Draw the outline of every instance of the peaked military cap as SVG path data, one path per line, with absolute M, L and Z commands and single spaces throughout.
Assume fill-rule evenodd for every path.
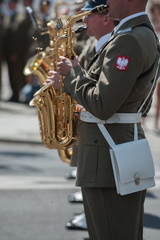
M 41 6 L 48 5 L 49 6 L 50 5 L 50 1 L 48 0 L 42 0 L 40 3 Z
M 81 10 L 85 11 L 86 10 L 91 10 L 96 7 L 103 4 L 104 5 L 106 5 L 107 0 L 88 0 L 86 4 Z

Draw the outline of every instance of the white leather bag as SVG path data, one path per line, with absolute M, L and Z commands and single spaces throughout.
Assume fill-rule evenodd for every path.
M 110 135 L 106 129 L 103 124 L 98 124 L 98 128 L 99 127 L 103 135 L 111 147 L 110 152 L 111 159 L 113 170 L 115 181 L 117 193 L 121 195 L 125 195 L 147 189 L 155 186 L 155 179 L 154 181 L 155 172 L 153 160 L 149 145 L 147 140 L 145 139 L 138 140 L 137 124 L 135 124 L 135 134 L 134 141 L 124 143 L 116 145 Z
M 150 188 L 155 186 L 155 182 L 154 179 L 155 173 L 153 161 L 150 149 L 148 143 L 149 142 L 145 139 L 141 139 L 143 140 L 134 141 L 116 145 L 116 146 L 111 149 L 110 148 L 110 153 L 115 180 L 116 184 L 117 192 L 118 193 L 122 195 L 128 194 L 146 189 Z

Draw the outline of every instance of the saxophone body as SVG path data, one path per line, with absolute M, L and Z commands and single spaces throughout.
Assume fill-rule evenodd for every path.
M 74 144 L 75 140 L 76 132 L 76 119 L 74 115 L 74 112 L 76 108 L 76 102 L 72 99 L 66 94 L 61 92 L 61 93 L 54 89 L 51 84 L 43 86 L 39 91 L 37 91 L 34 97 L 30 102 L 30 106 L 36 106 L 38 111 L 38 115 L 40 128 L 40 132 L 42 141 L 47 148 L 52 149 L 56 149 L 63 150 L 70 147 Z
M 36 106 L 38 113 L 39 122 L 40 128 L 40 132 L 42 141 L 47 148 L 52 149 L 58 149 L 59 154 L 63 161 L 69 162 L 68 157 L 71 157 L 70 149 L 77 139 L 77 133 L 76 129 L 77 121 L 75 114 L 77 111 L 77 105 L 74 99 L 73 100 L 70 96 L 63 92 L 63 76 L 60 77 L 61 85 L 60 89 L 54 89 L 51 82 L 40 88 L 40 90 L 35 93 L 34 98 L 30 101 L 30 106 Z M 53 70 L 57 71 L 57 64 L 60 54 L 70 59 L 75 55 L 74 49 L 75 37 L 75 31 L 73 28 L 74 23 L 78 20 L 92 13 L 100 11 L 105 8 L 99 6 L 93 11 L 79 12 L 74 15 L 70 16 L 67 20 L 64 27 L 59 18 L 55 28 L 55 24 L 49 24 L 48 28 L 50 35 L 50 46 L 49 50 L 50 54 L 44 53 L 42 52 L 39 60 L 38 55 L 35 58 L 34 64 L 30 64 L 31 69 L 35 71 L 31 72 L 39 78 L 42 86 L 48 76 L 49 70 Z M 35 63 L 37 64 L 37 68 L 35 68 Z M 37 62 L 40 63 L 38 66 Z

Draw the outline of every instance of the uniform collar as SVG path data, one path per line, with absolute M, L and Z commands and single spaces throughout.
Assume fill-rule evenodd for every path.
M 109 33 L 101 37 L 97 43 L 96 44 L 95 48 L 96 52 L 98 52 L 104 44 L 108 42 L 111 36 L 111 33 Z
M 140 13 L 136 13 L 129 16 L 121 20 L 119 24 L 114 28 L 114 33 L 116 33 L 121 27 L 121 26 L 131 20 L 140 16 L 147 15 L 146 12 L 138 12 Z

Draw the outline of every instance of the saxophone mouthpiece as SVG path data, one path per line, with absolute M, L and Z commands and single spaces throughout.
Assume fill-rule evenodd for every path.
M 87 29 L 87 27 L 85 27 L 82 25 L 83 26 L 79 26 L 75 31 L 75 34 L 79 33 Z
M 106 10 L 106 8 L 107 10 L 109 6 L 107 5 L 102 5 L 104 4 L 100 5 L 96 7 L 91 10 L 91 13 L 100 13 Z

